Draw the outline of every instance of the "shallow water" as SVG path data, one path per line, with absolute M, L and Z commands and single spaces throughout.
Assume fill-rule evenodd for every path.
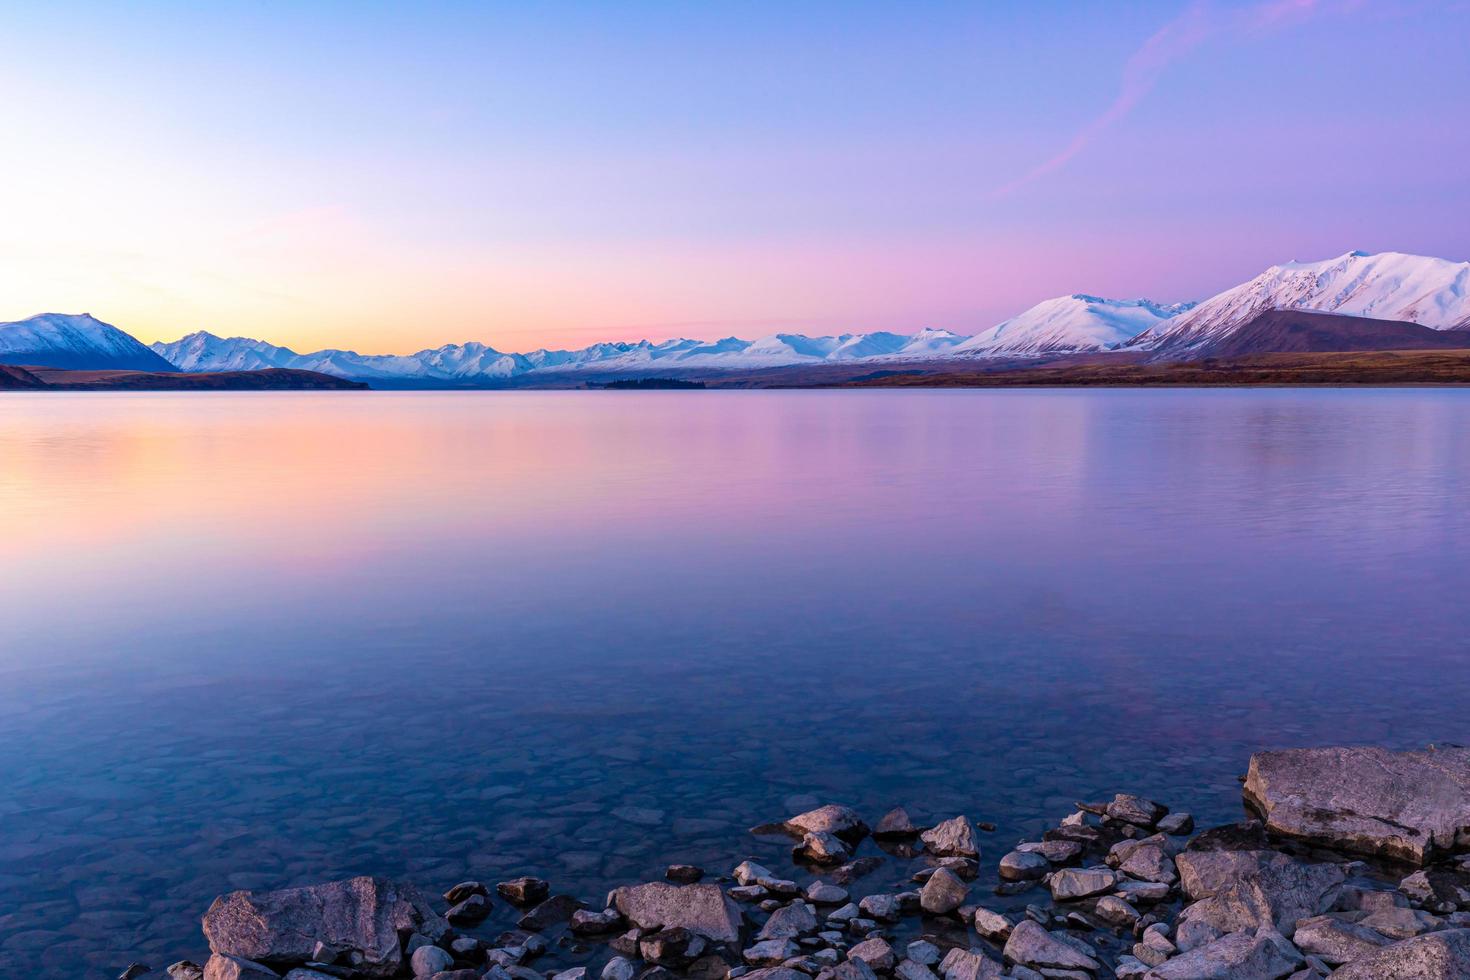
M 216 893 L 373 871 L 441 888 L 463 878 L 538 873 L 587 899 L 681 859 L 723 871 L 748 854 L 790 870 L 782 845 L 743 833 L 811 795 L 853 803 L 874 819 L 896 802 L 936 819 L 958 812 L 999 825 L 985 842 L 987 870 L 1007 844 L 1064 816 L 1072 800 L 1125 790 L 1154 795 L 1209 822 L 1239 815 L 1238 777 L 1253 748 L 1317 743 L 1467 741 L 1470 509 L 1470 391 L 1243 391 L 49 394 L 0 396 L 0 977 L 113 976 L 129 961 L 203 957 L 197 919 Z M 893 858 L 878 879 L 905 873 Z

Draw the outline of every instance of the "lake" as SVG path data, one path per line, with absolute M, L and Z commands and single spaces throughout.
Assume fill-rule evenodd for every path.
M 0 395 L 0 976 L 113 977 L 130 961 L 204 957 L 198 919 L 216 893 L 369 873 L 404 877 L 437 891 L 464 878 L 538 874 L 587 899 L 685 860 L 722 873 L 748 855 L 790 870 L 784 846 L 744 833 L 816 798 L 854 804 L 873 820 L 899 802 L 930 819 L 961 813 L 998 826 L 982 843 L 985 876 L 1011 842 L 1053 824 L 1077 800 L 1130 790 L 1192 811 L 1202 824 L 1239 818 L 1239 777 L 1253 749 L 1322 743 L 1469 741 L 1470 390 L 937 391 L 50 394 Z

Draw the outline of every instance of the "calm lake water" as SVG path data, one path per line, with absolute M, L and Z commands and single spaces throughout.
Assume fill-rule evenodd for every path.
M 0 396 L 0 976 L 114 976 L 127 963 L 204 956 L 197 920 L 215 894 L 373 871 L 440 889 L 464 878 L 536 873 L 588 899 L 682 859 L 722 872 L 748 855 L 791 870 L 784 846 L 743 832 L 815 797 L 857 804 L 873 820 L 896 802 L 934 819 L 961 812 L 999 826 L 984 842 L 986 874 L 1007 845 L 1065 816 L 1073 800 L 1124 790 L 1151 794 L 1208 822 L 1238 817 L 1240 776 L 1253 749 L 1311 743 L 1469 741 L 1470 390 L 1261 391 L 49 394 Z M 893 858 L 874 881 L 907 873 Z

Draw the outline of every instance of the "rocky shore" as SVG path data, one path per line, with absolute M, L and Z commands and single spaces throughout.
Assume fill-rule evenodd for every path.
M 237 891 L 217 898 L 202 920 L 211 955 L 203 966 L 185 961 L 157 970 L 133 963 L 120 980 L 240 980 L 416 977 L 422 980 L 736 980 L 932 980 L 1148 978 L 1152 980 L 1306 980 L 1310 978 L 1447 980 L 1470 977 L 1470 749 L 1435 746 L 1416 753 L 1337 747 L 1260 753 L 1252 757 L 1242 792 L 1250 820 L 1196 832 L 1190 815 L 1124 792 L 1099 802 L 1080 802 L 1041 838 L 982 854 L 983 825 L 960 813 L 930 826 L 918 826 L 900 806 L 870 825 L 852 807 L 832 803 L 751 831 L 792 838 L 792 866 L 773 869 L 748 860 L 729 870 L 671 865 L 664 880 L 629 884 L 592 903 L 531 877 L 462 882 L 434 901 L 409 884 L 365 877 L 276 891 Z M 912 874 L 903 888 L 863 887 L 875 870 L 890 861 L 908 862 Z M 978 895 L 981 860 L 996 861 L 1000 884 Z M 515 927 L 491 926 L 511 910 Z M 1001 897 L 1024 910 L 996 911 Z

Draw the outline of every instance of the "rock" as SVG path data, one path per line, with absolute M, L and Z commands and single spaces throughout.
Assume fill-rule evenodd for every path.
M 151 972 L 151 968 L 145 964 L 136 962 L 127 966 L 119 975 L 117 980 L 135 980 Z
M 831 973 L 831 980 L 876 980 L 876 976 L 870 966 L 863 959 L 849 959 L 832 968 Z
M 817 930 L 817 920 L 811 909 L 807 905 L 798 902 L 778 909 L 771 915 L 757 936 L 761 940 L 796 937 L 813 933 Z
M 487 917 L 491 909 L 490 901 L 484 894 L 470 894 L 466 898 L 449 909 L 444 916 L 447 922 L 456 926 L 474 925 Z
M 1190 849 L 1176 856 L 1175 862 L 1182 890 L 1190 900 L 1195 901 L 1211 897 L 1232 883 L 1260 870 L 1267 863 L 1293 860 L 1286 856 L 1265 850 L 1221 850 L 1197 851 Z
M 532 931 L 540 931 L 569 920 L 574 913 L 583 907 L 583 903 L 570 895 L 555 895 L 541 902 L 519 919 L 517 923 L 519 928 Z
M 1073 901 L 1105 893 L 1113 889 L 1118 879 L 1116 873 L 1107 868 L 1092 868 L 1090 869 L 1062 869 L 1053 873 L 1048 884 L 1054 901 Z
M 632 980 L 636 972 L 636 968 L 632 961 L 620 954 L 611 958 L 600 973 L 601 980 Z
M 1335 865 L 1302 863 L 1284 855 L 1273 855 L 1255 870 L 1227 885 L 1212 896 L 1192 904 L 1181 912 L 1179 921 L 1203 921 L 1224 933 L 1269 926 L 1289 937 L 1297 920 L 1323 914 L 1332 908 L 1339 895 L 1344 879 L 1343 871 Z
M 799 947 L 788 938 L 773 938 L 758 942 L 743 952 L 742 956 L 746 963 L 756 966 L 768 966 L 779 965 L 799 953 Z
M 204 980 L 278 980 L 279 974 L 266 965 L 245 958 L 216 953 L 207 960 L 203 973 Z
M 755 970 L 747 973 L 737 974 L 744 980 L 811 980 L 807 974 L 790 968 L 778 966 L 769 968 Z M 738 975 L 732 970 L 729 974 L 733 979 Z
M 1257 753 L 1252 756 L 1244 788 L 1245 801 L 1263 815 L 1268 831 L 1353 852 L 1380 855 L 1421 865 L 1438 853 L 1465 849 L 1470 843 L 1470 748 L 1450 747 L 1413 752 L 1394 752 L 1372 747 L 1343 747 Z
M 1003 943 L 1010 933 L 1012 928 L 1010 920 L 998 913 L 982 908 L 977 908 L 973 915 L 973 922 L 976 932 L 982 937 L 995 942 Z
M 410 959 L 411 968 L 415 977 L 424 977 L 450 969 L 453 964 L 453 957 L 446 951 L 436 946 L 428 945 L 419 947 L 412 955 Z
M 914 825 L 908 813 L 903 807 L 899 806 L 891 810 L 882 817 L 871 833 L 876 838 L 906 838 L 915 836 L 920 832 L 920 828 Z
M 1376 911 L 1360 920 L 1359 924 L 1379 932 L 1392 939 L 1406 939 L 1440 926 L 1440 920 L 1424 911 L 1395 907 Z
M 840 885 L 847 885 L 871 873 L 883 865 L 883 859 L 875 856 L 865 856 L 843 865 L 828 875 L 834 882 Z
M 732 887 L 728 893 L 732 899 L 742 902 L 758 902 L 766 898 L 769 893 L 761 886 L 755 885 Z
M 808 888 L 805 894 L 808 901 L 820 904 L 827 904 L 840 905 L 848 901 L 849 894 L 846 890 L 838 886 L 815 880 Z
M 1157 829 L 1166 834 L 1173 836 L 1187 835 L 1193 831 L 1195 825 L 1191 814 L 1183 812 L 1169 813 L 1157 822 Z
M 942 822 L 921 835 L 921 839 L 929 853 L 940 856 L 956 856 L 974 858 L 979 858 L 979 850 L 973 827 L 967 817 L 961 815 Z
M 1113 848 L 1108 863 L 1127 876 L 1136 880 L 1165 884 L 1171 886 L 1178 881 L 1178 873 L 1169 842 L 1162 834 L 1137 841 L 1123 842 Z M 1113 864 L 1114 854 L 1118 859 L 1118 863 Z
M 801 842 L 793 848 L 793 857 L 821 864 L 839 864 L 847 860 L 852 855 L 848 845 L 836 835 L 828 832 L 810 832 L 805 834 Z
M 688 965 L 704 951 L 706 945 L 705 938 L 683 927 L 670 927 L 641 937 L 639 943 L 640 956 L 646 961 L 668 968 L 681 968 Z
M 1281 935 L 1268 928 L 1255 933 L 1244 931 L 1231 933 L 1167 961 L 1146 974 L 1147 980 L 1280 980 L 1292 974 L 1304 961 L 1302 955 Z
M 189 960 L 181 960 L 167 967 L 166 971 L 172 980 L 202 980 L 203 974 L 203 968 Z
M 932 943 L 925 940 L 918 940 L 908 944 L 905 951 L 906 958 L 911 961 L 924 966 L 929 966 L 939 962 L 941 955 L 939 948 Z
M 362 975 L 374 977 L 392 976 L 404 962 L 399 936 L 416 932 L 436 941 L 444 936 L 449 927 L 431 908 L 417 889 L 380 878 L 364 876 L 320 885 L 263 892 L 237 891 L 217 898 L 203 918 L 203 930 L 212 952 L 268 966 L 301 964 L 311 960 L 319 942 L 337 953 L 361 958 L 354 969 Z
M 1297 923 L 1293 938 L 1294 944 L 1304 952 L 1317 955 L 1333 966 L 1349 962 L 1390 943 L 1390 939 L 1371 929 L 1327 915 L 1306 918 Z
M 1122 955 L 1118 959 L 1115 969 L 1115 977 L 1119 980 L 1141 980 L 1147 973 L 1150 966 L 1135 957 L 1127 955 Z
M 1098 899 L 1093 911 L 1097 917 L 1107 923 L 1114 926 L 1131 928 L 1138 920 L 1140 916 L 1136 909 L 1125 900 L 1114 895 L 1106 895 Z
M 546 881 L 528 876 L 524 876 L 498 883 L 496 887 L 498 894 L 517 907 L 528 907 L 544 901 L 550 896 L 550 887 Z
M 455 905 L 474 895 L 488 896 L 488 889 L 479 881 L 464 881 L 454 886 L 444 893 L 444 900 L 451 905 Z
M 901 980 L 939 980 L 928 965 L 918 963 L 910 959 L 904 959 L 895 967 L 894 974 Z
M 284 975 L 284 980 L 335 980 L 334 974 L 329 974 L 305 968 L 298 967 L 291 970 Z
M 1367 954 L 1339 968 L 1331 974 L 1333 980 L 1463 980 L 1470 975 L 1470 930 L 1460 929 L 1432 933 L 1394 943 Z
M 1006 881 L 1023 881 L 1040 879 L 1050 871 L 1051 863 L 1042 853 L 1014 850 L 1003 856 L 999 863 L 999 876 Z
M 835 804 L 828 804 L 788 819 L 784 825 L 788 833 L 799 836 L 811 833 L 830 833 L 851 843 L 861 841 L 868 833 L 868 828 L 855 811 L 848 807 Z
M 848 960 L 861 960 L 871 969 L 878 972 L 890 972 L 896 964 L 896 956 L 890 944 L 882 938 L 872 938 L 856 944 L 848 951 Z
M 924 912 L 933 915 L 943 915 L 953 911 L 963 904 L 970 888 L 952 872 L 944 868 L 939 868 L 929 878 L 920 892 L 920 905 Z
M 861 911 L 856 903 L 849 903 L 828 914 L 827 918 L 829 922 L 844 924 L 860 916 Z
M 676 885 L 664 882 L 651 882 L 617 889 L 612 894 L 614 907 L 631 923 L 641 928 L 682 927 L 716 942 L 738 942 L 742 917 L 739 909 L 715 883 Z
M 679 884 L 690 884 L 698 882 L 703 878 L 704 872 L 701 868 L 686 864 L 675 864 L 668 867 L 665 873 L 666 880 Z
M 870 918 L 881 921 L 894 921 L 901 917 L 901 905 L 896 896 L 884 894 L 877 894 L 864 897 L 859 904 L 859 910 Z
M 764 866 L 750 860 L 746 860 L 737 865 L 731 874 L 741 886 L 747 886 L 758 884 L 760 880 L 773 878 L 774 874 Z
M 1188 951 L 1210 943 L 1221 937 L 1224 933 L 1218 928 L 1205 920 L 1196 920 L 1182 919 L 1177 922 L 1176 927 L 1175 942 L 1180 950 Z
M 1032 846 L 1036 852 L 1040 854 L 1053 864 L 1062 865 L 1072 862 L 1081 856 L 1084 850 L 1081 844 L 1068 840 L 1052 840 L 1039 842 Z M 1017 848 L 1020 850 L 1029 848 Z
M 613 931 L 622 924 L 622 917 L 616 909 L 606 909 L 600 912 L 594 912 L 583 908 L 572 913 L 569 922 L 569 927 L 572 932 L 579 935 L 597 935 Z
M 1140 797 L 1127 794 L 1117 794 L 1112 802 L 1106 806 L 1106 815 L 1110 818 L 1143 827 L 1152 828 L 1169 812 L 1167 807 L 1157 803 Z
M 1001 966 L 978 950 L 970 950 L 954 947 L 945 955 L 939 966 L 939 973 L 946 980 L 987 980 L 1004 976 Z
M 1120 880 L 1114 890 L 1130 902 L 1147 904 L 1160 902 L 1167 898 L 1170 892 L 1170 886 L 1161 883 L 1126 880 Z
M 1014 926 L 1004 948 L 1004 954 L 1009 961 L 1040 969 L 1054 968 L 1095 972 L 1101 967 L 1095 953 L 1090 955 L 1082 950 L 1087 946 L 1062 934 L 1051 933 L 1032 920 L 1025 919 Z
M 587 971 L 585 967 L 575 967 L 552 974 L 551 980 L 585 980 Z

